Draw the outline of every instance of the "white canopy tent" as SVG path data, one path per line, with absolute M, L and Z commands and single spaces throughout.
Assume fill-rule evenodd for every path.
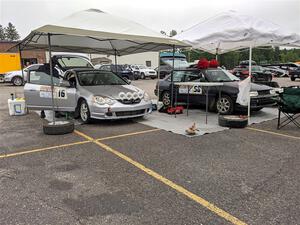
M 150 51 L 158 51 L 172 49 L 174 54 L 176 48 L 190 47 L 188 44 L 166 36 L 145 27 L 135 22 L 127 20 L 123 18 L 109 14 L 97 9 L 89 9 L 72 14 L 56 23 L 43 26 L 34 30 L 18 44 L 8 51 L 19 51 L 20 53 L 25 50 L 43 49 L 49 51 L 49 59 L 51 59 L 51 51 L 62 52 L 91 53 L 97 53 L 111 55 L 115 55 L 115 63 L 116 61 L 116 56 L 119 56 Z M 52 107 L 54 113 L 54 105 L 53 90 L 54 88 L 53 81 L 52 60 L 50 60 L 50 71 L 52 82 Z M 53 112 L 53 123 L 55 123 L 55 118 Z
M 234 11 L 230 11 L 228 12 L 222 13 L 197 24 L 190 28 L 175 36 L 176 39 L 183 41 L 191 45 L 193 48 L 198 49 L 215 54 L 220 54 L 244 48 L 263 46 L 275 46 L 273 45 L 300 47 L 300 34 L 290 33 L 272 22 L 251 16 L 245 15 L 241 15 Z
M 283 46 L 300 47 L 300 34 L 290 33 L 274 23 L 251 16 L 245 15 L 241 15 L 234 11 L 230 11 L 228 12 L 222 13 L 197 24 L 190 28 L 175 36 L 176 39 L 183 41 L 191 45 L 195 49 L 199 49 L 216 55 L 220 54 L 244 48 L 249 48 L 249 73 L 251 76 L 252 49 L 253 47 L 264 46 Z M 250 94 L 249 92 L 248 105 L 248 116 L 250 119 Z

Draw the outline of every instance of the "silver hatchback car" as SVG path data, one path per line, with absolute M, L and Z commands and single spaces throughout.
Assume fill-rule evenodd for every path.
M 55 111 L 66 111 L 73 112 L 80 117 L 83 122 L 88 123 L 92 119 L 118 119 L 140 117 L 144 116 L 152 112 L 152 104 L 148 94 L 144 91 L 132 85 L 126 80 L 111 72 L 84 68 L 86 69 L 75 69 L 67 70 L 62 78 L 58 73 L 54 72 L 54 95 Z M 29 79 L 24 88 L 24 92 L 27 106 L 29 109 L 42 110 L 47 110 L 52 109 L 51 78 L 47 69 L 42 66 L 38 69 L 29 71 L 28 75 Z

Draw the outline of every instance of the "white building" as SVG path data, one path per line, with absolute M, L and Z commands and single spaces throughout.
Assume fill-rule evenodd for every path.
M 159 52 L 144 52 L 146 53 L 141 53 L 128 55 L 117 57 L 117 64 L 135 64 L 144 65 L 146 66 L 154 69 L 154 68 L 158 67 L 159 59 Z M 111 63 L 114 64 L 115 62 L 115 56 L 113 55 L 108 56 L 106 55 L 91 54 L 91 58 L 95 63 L 96 58 L 100 58 L 100 62 L 101 60 L 104 64 L 111 60 Z M 107 58 L 110 59 L 105 62 L 104 58 Z

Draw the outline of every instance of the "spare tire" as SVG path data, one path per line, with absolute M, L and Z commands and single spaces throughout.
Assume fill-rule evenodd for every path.
M 65 121 L 56 121 L 53 125 L 53 122 L 45 123 L 43 126 L 43 131 L 45 134 L 52 135 L 59 135 L 71 133 L 74 131 L 74 124 L 73 122 Z
M 243 128 L 247 126 L 248 124 L 248 118 L 246 117 L 241 117 L 237 115 L 219 115 L 219 120 L 218 118 L 219 125 L 223 127 L 238 128 Z

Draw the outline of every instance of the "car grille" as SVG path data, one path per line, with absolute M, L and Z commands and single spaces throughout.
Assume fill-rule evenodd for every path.
M 122 100 L 120 99 L 116 100 L 123 104 L 137 104 L 141 102 L 141 99 L 139 98 L 137 99 L 133 99 L 127 100 L 129 99 L 124 99 Z
M 270 94 L 270 90 L 261 90 L 263 91 L 258 91 L 258 95 L 269 95 Z
M 155 74 L 155 72 L 153 71 L 149 71 L 149 74 Z
M 128 111 L 124 111 L 116 112 L 115 113 L 117 117 L 127 116 L 140 115 L 145 113 L 145 109 L 141 109 L 141 110 Z

